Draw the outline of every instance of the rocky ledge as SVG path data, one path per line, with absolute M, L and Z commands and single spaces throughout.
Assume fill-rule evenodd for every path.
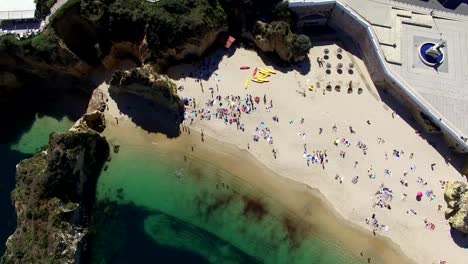
M 467 184 L 459 181 L 453 182 L 447 182 L 445 186 L 445 191 L 444 198 L 447 203 L 448 208 L 445 214 L 452 228 L 456 229 L 464 233 L 468 234 L 468 188 Z
M 7 250 L 2 260 L 3 264 L 16 263 L 80 263 L 86 258 L 87 246 L 86 240 L 91 211 L 94 202 L 96 181 L 109 154 L 109 146 L 105 138 L 93 129 L 101 130 L 104 126 L 101 112 L 85 115 L 70 132 L 62 133 L 51 133 L 47 147 L 32 158 L 21 161 L 17 166 L 16 175 L 16 186 L 12 194 L 12 198 L 17 214 L 17 228 L 7 241 Z
M 109 90 L 111 94 L 116 93 L 124 93 L 131 94 L 142 97 L 163 107 L 172 110 L 176 110 L 182 107 L 183 103 L 177 94 L 177 90 L 176 86 L 167 76 L 156 73 L 150 65 L 145 65 L 141 67 L 126 71 L 116 71 L 112 76 Z
M 266 23 L 259 21 L 255 24 L 253 32 L 256 46 L 261 50 L 265 52 L 274 52 L 283 60 L 289 62 L 299 62 L 305 60 L 312 45 L 308 37 L 304 35 L 295 35 L 290 29 L 288 23 L 281 21 L 274 21 L 271 23 Z

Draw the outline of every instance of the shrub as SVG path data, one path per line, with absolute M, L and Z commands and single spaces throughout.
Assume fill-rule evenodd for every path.
M 272 13 L 272 19 L 278 21 L 284 21 L 290 25 L 292 27 L 294 26 L 297 20 L 297 15 L 289 9 L 287 1 L 279 3 L 273 10 Z
M 296 58 L 300 58 L 308 55 L 309 51 L 312 47 L 312 45 L 309 38 L 305 35 L 294 35 L 293 40 L 291 44 L 291 51 L 293 52 L 293 56 Z

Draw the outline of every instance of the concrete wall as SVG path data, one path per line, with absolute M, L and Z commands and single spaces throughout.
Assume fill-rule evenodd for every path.
M 378 53 L 374 49 L 371 40 L 368 36 L 367 28 L 345 13 L 340 7 L 336 7 L 331 14 L 328 24 L 339 33 L 345 35 L 349 40 L 350 38 L 361 52 L 361 58 L 365 63 L 373 82 L 377 85 L 382 85 L 385 80 L 385 74 L 378 62 Z
M 462 140 L 458 131 L 450 124 L 443 121 L 440 114 L 402 79 L 391 71 L 386 64 L 384 57 L 372 28 L 370 24 L 355 12 L 342 4 L 337 0 L 316 0 L 318 1 L 296 2 L 290 2 L 290 8 L 299 15 L 299 22 L 298 26 L 300 26 L 300 19 L 312 14 L 328 15 L 328 25 L 347 38 L 352 40 L 361 52 L 361 57 L 365 63 L 372 79 L 376 86 L 384 86 L 410 110 L 415 116 L 416 120 L 422 121 L 420 113 L 424 113 L 435 126 L 440 128 L 451 148 L 457 152 L 468 153 L 468 143 Z

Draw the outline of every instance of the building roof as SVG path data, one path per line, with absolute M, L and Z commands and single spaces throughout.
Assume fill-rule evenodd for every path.
M 5 20 L 26 19 L 30 19 L 35 17 L 35 13 L 36 5 L 33 0 L 0 0 L 0 20 Z

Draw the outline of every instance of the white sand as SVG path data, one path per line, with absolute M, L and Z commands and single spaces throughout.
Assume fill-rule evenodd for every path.
M 375 213 L 379 223 L 389 226 L 389 231 L 377 231 L 378 236 L 387 236 L 401 247 L 404 253 L 419 263 L 430 263 L 443 259 L 450 263 L 466 263 L 468 252 L 453 241 L 448 223 L 444 218 L 445 205 L 440 180 L 463 180 L 462 175 L 450 165 L 446 164 L 443 157 L 426 141 L 417 135 L 412 127 L 398 116 L 392 118 L 392 110 L 382 102 L 366 71 L 363 62 L 354 56 L 355 63 L 366 80 L 362 80 L 355 66 L 353 75 L 347 74 L 347 67 L 353 56 L 345 51 L 343 61 L 345 72 L 340 75 L 336 73 L 336 45 L 314 47 L 310 54 L 312 69 L 305 76 L 293 71 L 272 75 L 269 83 L 261 84 L 250 82 L 248 89 L 244 89 L 245 78 L 251 76 L 252 68 L 266 66 L 255 52 L 239 49 L 230 57 L 224 56 L 215 73 L 222 77 L 219 82 L 214 73 L 207 81 L 203 81 L 204 93 L 194 78 L 178 79 L 177 74 L 182 72 L 197 71 L 199 65 L 181 65 L 171 68 L 168 73 L 175 78 L 176 83 L 186 88 L 179 94 L 183 97 L 196 98 L 198 108 L 209 109 L 205 104 L 211 97 L 208 87 L 214 87 L 214 96 L 238 95 L 244 98 L 247 93 L 261 98 L 258 109 L 250 114 L 242 114 L 241 123 L 245 124 L 245 132 L 236 129 L 236 124 L 226 125 L 220 119 L 204 120 L 196 118 L 191 128 L 204 131 L 205 134 L 245 150 L 250 143 L 250 152 L 261 162 L 279 174 L 318 189 L 345 218 L 371 231 L 371 227 L 364 220 Z M 392 189 L 394 198 L 389 209 L 372 206 L 372 199 L 381 184 Z M 314 150 L 327 150 L 328 159 L 324 171 L 319 164 L 311 164 L 309 168 L 303 155 L 305 142 L 309 154 Z M 262 121 L 270 130 L 275 143 L 271 145 L 261 138 L 258 143 L 251 140 L 255 129 Z M 301 94 L 307 85 L 308 78 L 313 83 L 319 82 L 323 89 L 329 81 L 333 87 L 337 84 L 341 84 L 341 92 L 332 91 L 322 94 L 322 89 L 316 89 L 312 92 L 306 91 L 305 99 Z M 317 68 L 316 57 L 323 56 L 324 47 L 329 47 L 333 74 L 325 75 L 325 67 Z M 415 200 L 416 193 L 432 189 L 436 197 L 432 202 L 425 194 L 420 202 Z M 352 142 L 351 147 L 333 145 L 334 138 L 346 138 Z M 267 94 L 267 106 L 273 100 L 272 112 L 267 112 L 263 103 L 263 95 Z M 368 147 L 367 156 L 356 145 L 360 140 Z M 423 218 L 436 225 L 435 231 L 427 230 Z M 372 165 L 377 179 L 369 179 L 367 169 Z M 400 158 L 393 157 L 393 149 L 405 151 Z M 348 83 L 352 80 L 354 89 L 353 93 L 347 94 Z M 428 182 L 427 186 L 417 183 L 417 177 L 421 177 Z M 336 173 L 345 178 L 341 185 L 335 178 Z M 238 68 L 244 65 L 252 67 L 250 71 L 242 71 Z M 392 176 L 384 176 L 384 169 L 392 170 Z M 350 181 L 355 176 L 359 176 L 359 181 L 356 185 Z M 278 150 L 278 158 L 274 159 L 272 152 L 273 148 Z M 418 215 L 407 214 L 407 209 L 414 209 Z M 407 180 L 409 187 L 402 186 L 400 179 Z M 280 118 L 278 123 L 271 120 L 275 114 Z M 340 151 L 346 151 L 346 158 L 340 158 Z M 364 89 L 359 96 L 356 91 L 359 86 Z M 404 192 L 408 195 L 406 202 L 401 199 Z M 334 123 L 338 128 L 336 133 L 331 130 Z M 384 145 L 377 142 L 379 137 L 385 140 Z M 306 133 L 305 141 L 298 133 Z M 353 127 L 355 134 L 349 132 L 349 126 Z M 301 125 L 299 120 L 303 117 L 306 121 Z M 409 168 L 413 165 L 417 166 L 414 172 Z M 434 172 L 429 166 L 436 163 Z M 323 133 L 319 135 L 319 128 L 323 128 Z M 365 81 L 370 85 L 370 89 L 366 88 Z M 437 211 L 439 203 L 443 210 Z M 410 153 L 414 153 L 414 158 L 410 159 Z M 354 168 L 355 160 L 360 163 Z M 220 89 L 216 93 L 216 83 Z M 369 119 L 372 125 L 366 124 Z
M 388 231 L 377 231 L 377 236 L 385 236 L 400 246 L 403 252 L 418 263 L 432 263 L 443 259 L 450 263 L 466 263 L 468 252 L 456 244 L 450 235 L 450 228 L 444 217 L 445 204 L 440 180 L 464 180 L 461 174 L 450 165 L 446 164 L 443 157 L 425 140 L 417 135 L 412 127 L 398 116 L 392 117 L 392 110 L 382 101 L 361 60 L 345 51 L 342 61 L 336 59 L 336 44 L 313 47 L 310 54 L 312 68 L 305 76 L 293 70 L 285 73 L 280 72 L 270 77 L 271 82 L 263 84 L 250 83 L 248 89 L 244 90 L 245 79 L 251 76 L 253 68 L 266 65 L 255 52 L 239 49 L 230 57 L 224 56 L 215 72 L 222 78 L 219 82 L 214 73 L 207 81 L 203 81 L 204 93 L 194 78 L 178 78 L 179 73 L 196 72 L 201 66 L 185 64 L 171 68 L 168 73 L 178 85 L 182 85 L 186 88 L 178 94 L 182 97 L 196 98 L 198 108 L 209 108 L 204 104 L 211 98 L 210 87 L 214 87 L 214 96 L 238 95 L 243 98 L 248 93 L 261 99 L 256 111 L 249 114 L 242 113 L 241 123 L 245 124 L 245 132 L 236 129 L 235 123 L 226 126 L 221 119 L 203 120 L 195 117 L 193 125 L 189 126 L 192 130 L 203 131 L 206 135 L 248 151 L 262 163 L 280 175 L 318 189 L 345 219 L 372 232 L 372 228 L 364 221 L 374 213 L 379 222 L 389 227 Z M 372 207 L 374 194 L 382 183 L 393 190 L 391 209 Z M 309 154 L 316 150 L 327 150 L 328 159 L 324 171 L 319 164 L 310 164 L 309 168 L 303 155 L 305 142 Z M 251 138 L 261 121 L 270 129 L 275 144 L 270 145 L 262 138 L 256 143 Z M 316 57 L 322 57 L 324 48 L 331 50 L 332 75 L 325 74 L 325 67 L 317 68 Z M 115 102 L 109 100 L 109 115 L 118 117 L 120 121 L 129 120 L 127 116 L 120 114 Z M 420 202 L 415 200 L 416 193 L 432 189 L 436 197 L 432 202 L 425 194 Z M 351 147 L 333 145 L 334 138 L 351 140 Z M 341 85 L 341 91 L 322 92 L 329 81 L 332 86 Z M 273 99 L 273 109 L 268 113 L 263 102 L 264 93 L 267 97 L 267 104 Z M 340 75 L 335 72 L 337 62 L 343 62 L 345 73 Z M 308 81 L 314 84 L 319 81 L 322 88 L 307 91 Z M 352 57 L 355 62 L 354 75 L 346 72 Z M 356 145 L 360 140 L 368 147 L 367 156 Z M 436 225 L 435 231 L 428 230 L 424 222 L 425 218 Z M 377 177 L 373 179 L 368 178 L 368 169 L 371 165 Z M 349 81 L 353 82 L 354 91 L 350 95 L 346 92 Z M 394 149 L 404 151 L 400 158 L 395 158 L 392 154 Z M 334 178 L 337 173 L 344 178 L 342 185 Z M 428 182 L 425 186 L 416 182 L 419 176 Z M 238 68 L 244 65 L 252 67 L 250 71 L 242 71 Z M 392 170 L 392 176 L 384 176 L 384 169 Z M 400 178 L 408 181 L 408 188 L 400 184 Z M 355 176 L 359 176 L 359 181 L 356 185 L 350 181 Z M 278 158 L 274 159 L 272 152 L 273 148 L 278 150 Z M 407 209 L 414 209 L 418 215 L 407 214 Z M 346 151 L 346 158 L 340 158 L 340 151 Z M 279 122 L 273 122 L 272 116 L 279 116 Z M 385 144 L 379 144 L 377 138 L 384 138 Z M 364 92 L 358 96 L 357 90 L 360 86 Z M 408 195 L 405 202 L 401 198 L 404 192 Z M 337 132 L 331 131 L 334 123 L 338 128 Z M 349 133 L 349 126 L 353 127 L 355 134 Z M 306 133 L 305 141 L 298 133 Z M 434 172 L 429 166 L 436 163 Z M 410 166 L 416 166 L 415 171 L 410 170 Z M 319 128 L 323 128 L 323 133 L 319 135 Z M 439 203 L 443 210 L 437 211 Z M 301 94 L 306 89 L 306 98 Z M 107 90 L 104 83 L 101 88 Z M 415 153 L 411 160 L 410 153 Z M 302 117 L 305 121 L 299 124 Z M 369 119 L 372 125 L 366 124 Z M 355 161 L 359 162 L 355 169 Z M 218 84 L 219 92 L 215 91 Z

